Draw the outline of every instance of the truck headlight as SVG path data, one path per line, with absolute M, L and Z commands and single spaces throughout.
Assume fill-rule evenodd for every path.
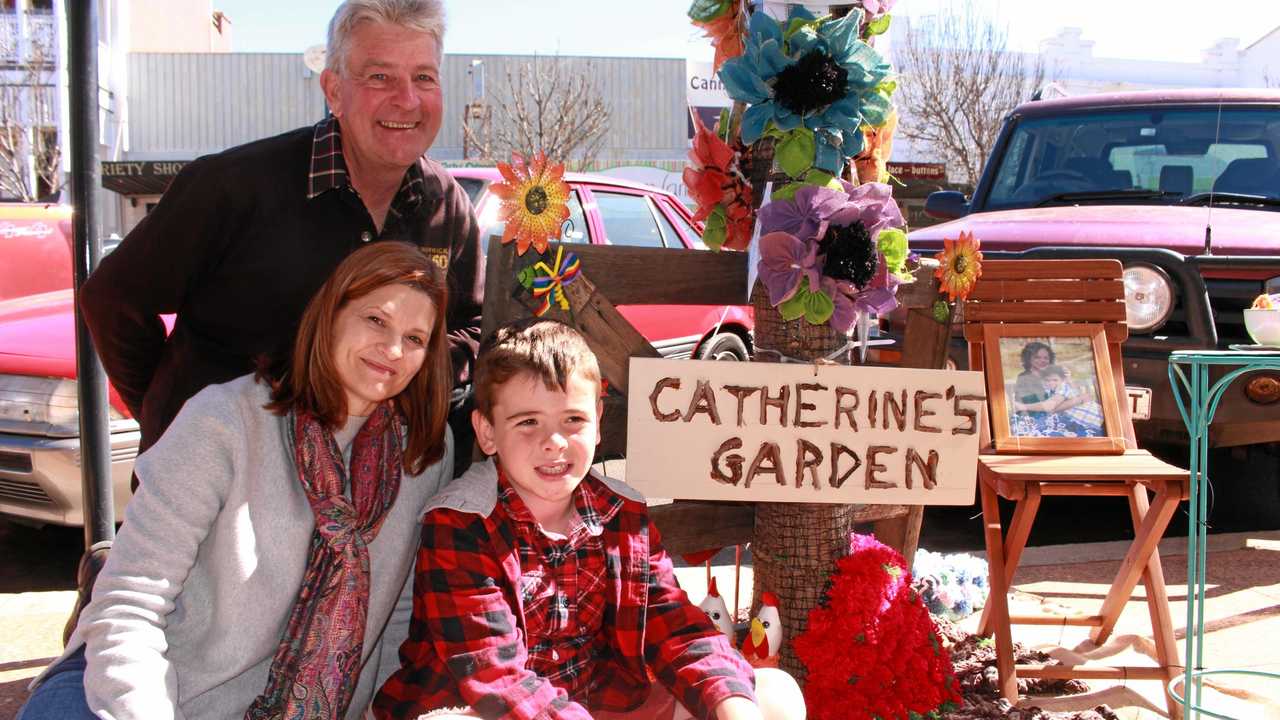
M 79 434 L 78 403 L 78 386 L 76 381 L 71 379 L 4 374 L 0 376 L 0 421 L 18 422 L 28 424 L 36 431 L 36 426 L 44 426 L 37 431 L 70 437 Z M 109 407 L 109 416 L 112 421 L 128 420 L 113 407 Z
M 1172 283 L 1164 271 L 1154 266 L 1143 264 L 1135 264 L 1125 268 L 1123 274 L 1127 323 L 1132 332 L 1145 333 L 1157 329 L 1167 321 L 1174 307 L 1174 293 Z

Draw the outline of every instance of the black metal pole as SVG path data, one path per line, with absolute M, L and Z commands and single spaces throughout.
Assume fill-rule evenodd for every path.
M 114 517 L 110 467 L 110 443 L 107 408 L 107 380 L 79 308 L 80 288 L 102 257 L 101 218 L 95 195 L 101 177 L 97 156 L 98 137 L 99 85 L 97 56 L 98 0 L 66 0 L 67 21 L 70 125 L 71 191 L 74 208 L 73 221 L 74 270 L 76 309 L 75 322 L 85 543 L 87 548 L 114 538 Z

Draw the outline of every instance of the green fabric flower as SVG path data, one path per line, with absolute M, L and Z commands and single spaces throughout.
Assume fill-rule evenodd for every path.
M 705 220 L 703 232 L 701 238 L 704 244 L 711 250 L 719 251 L 725 242 L 727 235 L 727 223 L 726 216 L 723 206 L 717 206 Z
M 908 254 L 908 239 L 906 233 L 898 228 L 885 228 L 880 231 L 877 237 L 878 248 L 881 254 L 889 272 L 901 276 L 909 276 L 905 269 L 905 265 Z
M 826 323 L 831 317 L 834 312 L 835 307 L 833 299 L 822 291 L 810 291 L 807 277 L 805 278 L 791 298 L 777 306 L 784 320 L 791 321 L 802 317 L 811 324 L 818 325 Z

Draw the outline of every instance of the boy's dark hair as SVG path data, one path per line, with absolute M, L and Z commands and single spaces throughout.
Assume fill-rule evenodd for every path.
M 1058 365 L 1048 365 L 1040 373 L 1042 377 L 1051 375 L 1055 375 L 1065 380 L 1067 377 L 1067 373 L 1065 369 Z
M 509 323 L 498 328 L 480 344 L 474 370 L 474 394 L 476 408 L 491 421 L 496 389 L 515 376 L 524 373 L 541 380 L 547 388 L 566 391 L 569 378 L 576 372 L 600 386 L 601 378 L 598 361 L 582 335 L 575 329 L 558 321 L 541 318 L 527 318 Z

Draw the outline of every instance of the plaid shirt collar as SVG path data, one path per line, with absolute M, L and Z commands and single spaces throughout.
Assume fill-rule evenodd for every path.
M 354 191 L 343 155 L 340 125 L 336 117 L 329 115 L 315 126 L 310 164 L 307 199 L 311 200 L 328 191 L 349 188 Z M 420 164 L 416 162 L 409 166 L 389 210 L 397 216 L 404 216 L 418 209 L 425 195 L 425 177 Z
M 573 501 L 578 515 L 568 535 L 570 544 L 576 544 L 586 538 L 600 536 L 604 527 L 622 508 L 623 500 L 615 495 L 589 472 L 573 493 Z M 537 529 L 539 526 L 531 511 L 516 491 L 500 465 L 498 465 L 498 501 L 513 522 Z

